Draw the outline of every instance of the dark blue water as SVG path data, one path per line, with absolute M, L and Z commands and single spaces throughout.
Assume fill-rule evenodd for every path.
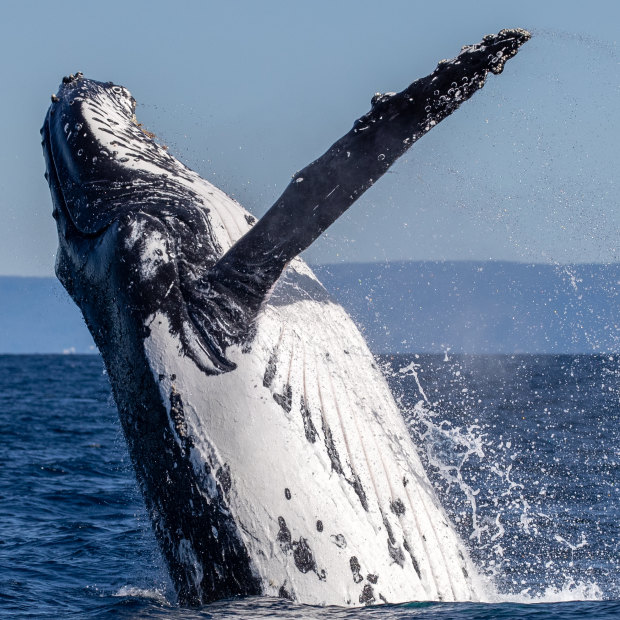
M 32 617 L 228 618 L 535 618 L 620 617 L 619 543 L 620 491 L 619 460 L 620 358 L 607 356 L 453 356 L 383 357 L 385 367 L 440 497 L 480 568 L 497 590 L 497 602 L 486 604 L 427 603 L 348 610 L 299 606 L 281 600 L 253 599 L 221 602 L 195 611 L 177 608 L 133 477 L 100 358 L 93 356 L 0 356 L 0 618 Z

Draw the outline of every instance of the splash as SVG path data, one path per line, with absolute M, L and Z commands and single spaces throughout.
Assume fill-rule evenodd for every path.
M 420 449 L 422 459 L 441 499 L 482 574 L 493 584 L 492 599 L 498 602 L 554 602 L 574 600 L 597 600 L 617 595 L 617 528 L 603 513 L 595 523 L 591 512 L 598 497 L 597 510 L 607 511 L 600 495 L 608 487 L 610 498 L 614 488 L 618 453 L 602 452 L 596 439 L 586 446 L 578 428 L 579 420 L 589 414 L 584 402 L 574 402 L 602 386 L 601 419 L 617 416 L 615 393 L 618 385 L 618 363 L 613 356 L 477 356 L 430 356 L 392 356 L 383 367 L 402 408 L 411 433 Z M 594 492 L 586 478 L 588 467 L 598 474 L 602 488 Z M 570 447 L 572 440 L 580 443 L 573 454 Z M 583 462 L 583 469 L 570 464 Z
M 169 606 L 170 604 L 163 592 L 157 588 L 141 588 L 129 585 L 125 585 L 113 594 L 114 597 L 131 598 L 147 599 L 159 604 Z
M 531 595 L 528 588 L 517 595 L 506 595 L 501 597 L 501 602 L 525 603 L 552 603 L 576 601 L 590 601 L 603 600 L 605 597 L 599 586 L 595 582 L 581 581 L 577 582 L 572 578 L 569 577 L 561 587 L 551 586 L 544 589 L 541 593 Z

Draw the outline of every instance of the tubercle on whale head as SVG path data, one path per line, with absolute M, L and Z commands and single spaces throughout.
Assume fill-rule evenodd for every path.
M 51 96 L 52 103 L 63 103 L 71 106 L 86 99 L 100 98 L 102 107 L 106 98 L 114 106 L 124 110 L 130 118 L 134 113 L 136 108 L 136 101 L 129 91 L 124 87 L 109 81 L 105 82 L 85 78 L 82 71 L 62 77 L 57 93 Z M 50 112 L 56 114 L 56 109 L 53 105 Z M 81 111 L 79 110 L 74 114 L 79 115 Z
M 79 72 L 63 79 L 47 113 L 41 132 L 43 148 L 47 166 L 46 177 L 50 186 L 55 207 L 54 214 L 57 220 L 61 211 L 83 235 L 97 235 L 120 214 L 126 212 L 130 197 L 133 205 L 160 206 L 173 203 L 179 197 L 178 186 L 191 184 L 191 173 L 154 141 L 154 134 L 145 130 L 135 117 L 136 101 L 127 89 L 111 82 L 103 82 L 87 79 Z M 192 199 L 191 192 L 183 191 L 181 196 Z

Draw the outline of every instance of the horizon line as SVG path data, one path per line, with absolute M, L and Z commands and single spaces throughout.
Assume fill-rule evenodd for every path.
M 558 262 L 542 262 L 508 259 L 384 259 L 386 260 L 366 261 L 348 261 L 344 260 L 339 262 L 315 262 L 305 261 L 311 268 L 318 267 L 349 265 L 379 265 L 407 263 L 450 264 L 450 263 L 469 264 L 504 264 L 530 266 L 540 266 L 561 268 L 564 267 L 587 266 L 620 266 L 620 260 L 604 262 L 590 261 Z M 56 279 L 55 273 L 45 275 L 39 274 L 26 274 L 0 273 L 0 278 L 23 278 Z

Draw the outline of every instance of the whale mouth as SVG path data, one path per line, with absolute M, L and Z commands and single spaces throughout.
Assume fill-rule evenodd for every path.
M 50 138 L 49 115 L 45 119 L 43 126 L 40 131 L 42 138 L 41 144 L 43 149 L 44 157 L 46 164 L 46 171 L 44 176 L 51 190 L 53 208 L 52 212 L 52 216 L 58 224 L 63 219 L 67 222 L 71 221 L 74 226 L 76 225 L 72 220 L 70 211 L 67 206 L 53 155 L 53 151 Z

